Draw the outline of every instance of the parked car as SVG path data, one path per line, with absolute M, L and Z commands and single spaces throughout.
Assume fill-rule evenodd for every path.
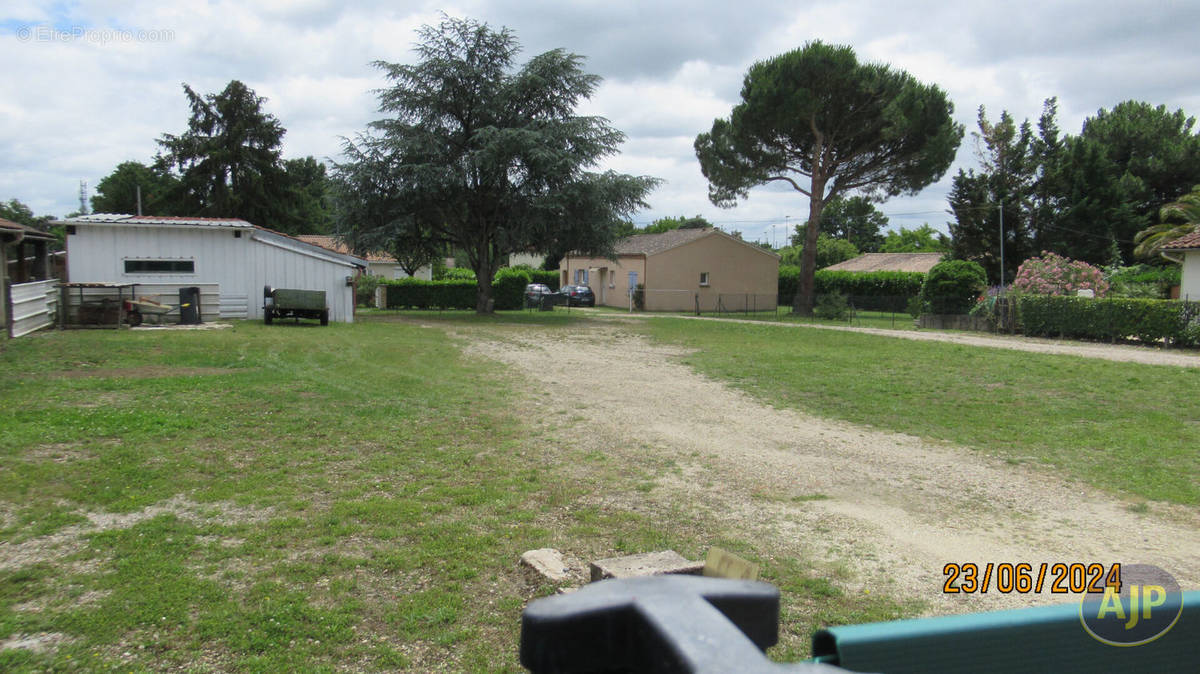
M 538 306 L 545 296 L 550 296 L 555 294 L 547 285 L 539 283 L 531 283 L 526 286 L 524 293 L 526 307 L 531 307 Z
M 582 285 L 568 285 L 562 287 L 559 292 L 565 296 L 568 306 L 580 306 L 595 307 L 595 296 L 590 287 Z

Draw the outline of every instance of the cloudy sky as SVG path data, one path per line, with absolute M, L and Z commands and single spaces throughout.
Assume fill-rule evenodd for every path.
M 201 92 L 218 92 L 232 79 L 240 79 L 268 100 L 267 107 L 286 127 L 284 157 L 338 158 L 341 137 L 355 134 L 378 115 L 373 90 L 385 84 L 370 61 L 411 61 L 416 27 L 438 21 L 439 11 L 513 29 L 528 56 L 559 46 L 587 57 L 587 68 L 605 80 L 583 111 L 604 116 L 629 136 L 621 154 L 610 159 L 607 166 L 623 172 L 657 176 L 667 182 L 649 197 L 651 208 L 634 216 L 640 225 L 662 216 L 701 214 L 726 229 L 782 244 L 785 227 L 807 217 L 807 199 L 791 190 L 760 187 L 734 209 L 718 209 L 707 201 L 707 187 L 691 147 L 695 137 L 736 104 L 742 77 L 750 64 L 815 40 L 851 45 L 862 60 L 886 62 L 946 90 L 969 133 L 982 104 L 993 118 L 1006 108 L 1018 119 L 1036 120 L 1045 97 L 1058 96 L 1061 129 L 1076 134 L 1086 116 L 1130 98 L 1200 114 L 1200 50 L 1194 46 L 1200 3 L 1191 1 L 985 2 L 806 1 L 674 2 L 600 0 L 344 3 L 338 0 L 35 2 L 7 0 L 0 21 L 0 199 L 18 198 L 40 214 L 63 215 L 78 208 L 79 180 L 93 186 L 123 160 L 151 161 L 159 135 L 184 131 L 188 112 L 181 82 Z M 944 230 L 949 176 L 975 164 L 974 145 L 968 132 L 951 172 L 915 197 L 895 198 L 880 206 L 895 227 L 929 223 Z

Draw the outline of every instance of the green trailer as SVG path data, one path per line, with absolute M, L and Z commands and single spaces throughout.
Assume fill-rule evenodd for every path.
M 276 318 L 302 318 L 319 320 L 321 325 L 328 325 L 329 319 L 329 311 L 326 301 L 326 291 L 273 288 L 267 285 L 264 289 L 264 323 L 270 326 Z

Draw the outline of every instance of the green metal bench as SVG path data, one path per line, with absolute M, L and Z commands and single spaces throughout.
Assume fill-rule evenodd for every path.
M 1112 672 L 1200 672 L 1200 590 L 1176 595 L 1171 602 L 1183 601 L 1183 611 L 1171 629 L 1159 638 L 1141 645 L 1124 647 L 1105 644 L 1088 634 L 1081 623 L 1079 603 L 994 612 L 834 627 L 820 630 L 813 637 L 813 661 L 837 666 L 851 671 L 896 673 L 915 672 L 930 674 L 957 672 Z M 1169 603 L 1156 609 L 1170 611 L 1174 606 Z

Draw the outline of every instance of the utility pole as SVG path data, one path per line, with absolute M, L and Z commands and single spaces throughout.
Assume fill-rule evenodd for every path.
M 1000 282 L 1001 292 L 1003 292 L 1005 278 L 1004 259 L 1004 238 L 1003 215 L 1003 201 L 1002 198 L 999 202 L 1000 211 L 999 209 L 1000 251 Z

